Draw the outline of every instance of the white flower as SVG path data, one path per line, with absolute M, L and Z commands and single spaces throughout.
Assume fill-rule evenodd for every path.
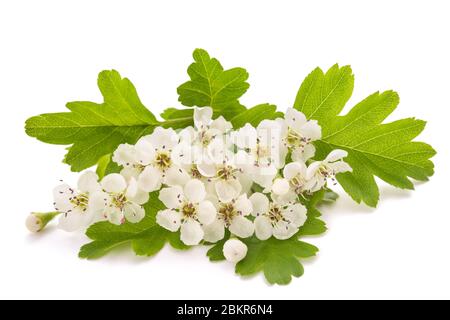
M 300 195 L 307 191 L 307 182 L 306 175 L 307 167 L 303 162 L 299 161 L 297 162 L 292 162 L 286 165 L 283 170 L 283 178 L 276 178 L 272 186 L 272 198 L 280 203 L 284 203 L 295 202 Z
M 181 234 L 180 238 L 186 245 L 197 245 L 203 239 L 204 233 L 201 225 L 207 225 L 213 222 L 216 217 L 216 209 L 211 202 L 205 200 L 206 194 L 204 185 L 200 180 L 194 179 L 190 179 L 185 185 L 183 189 L 180 185 L 162 189 L 159 194 L 159 198 L 168 209 L 164 210 L 158 212 L 156 218 L 157 223 L 169 231 L 176 232 L 179 228 Z
M 216 242 L 224 238 L 225 228 L 228 228 L 231 233 L 241 238 L 246 238 L 251 236 L 254 231 L 254 226 L 252 222 L 245 217 L 253 212 L 252 204 L 245 193 L 237 198 L 229 202 L 219 202 L 218 204 L 217 217 L 214 222 L 204 227 L 204 239 L 209 242 Z
M 335 182 L 335 176 L 339 173 L 345 172 L 352 171 L 352 168 L 345 162 L 343 160 L 348 154 L 346 151 L 337 149 L 330 152 L 328 156 L 322 161 L 313 162 L 308 166 L 306 174 L 306 179 L 309 181 L 305 187 L 311 192 L 315 192 L 321 189 L 326 183 L 328 178 Z
M 125 168 L 120 173 L 129 181 L 132 177 L 137 180 L 139 188 L 147 192 L 151 192 L 160 189 L 162 184 L 173 185 L 184 184 L 189 179 L 189 175 L 178 165 L 173 162 L 172 155 L 173 148 L 178 145 L 179 137 L 173 129 L 166 129 L 161 127 L 157 127 L 152 134 L 141 138 L 134 146 L 125 144 L 119 146 L 113 155 L 112 160 Z
M 55 211 L 62 213 L 59 219 L 59 228 L 69 232 L 86 227 L 94 220 L 94 212 L 91 210 L 89 196 L 101 190 L 100 184 L 98 182 L 98 177 L 93 171 L 87 171 L 79 177 L 77 191 L 66 184 L 62 184 L 54 188 L 53 193 Z
M 280 204 L 276 202 L 270 202 L 266 195 L 260 193 L 255 193 L 250 197 L 253 207 L 253 215 L 256 217 L 254 222 L 255 226 L 255 233 L 257 238 L 261 240 L 266 240 L 273 235 L 276 238 L 282 240 L 288 239 L 298 232 L 299 228 L 306 222 L 307 216 L 306 214 L 307 210 L 302 204 L 298 203 L 286 205 Z
M 277 173 L 279 168 L 284 164 L 284 159 L 280 159 L 280 132 L 278 124 L 275 121 L 263 120 L 256 129 L 248 123 L 242 128 L 235 132 L 233 136 L 237 147 L 241 149 L 236 156 L 238 163 L 244 166 L 244 171 L 249 174 L 254 182 L 267 189 L 270 189 L 273 180 Z
M 217 148 L 223 149 L 226 144 L 229 143 L 224 135 L 232 129 L 232 125 L 221 116 L 214 120 L 212 120 L 213 112 L 212 108 L 207 107 L 203 108 L 194 108 L 194 127 L 188 127 L 180 131 L 180 144 L 174 148 L 174 159 L 177 164 L 183 165 L 202 162 L 204 158 L 214 153 L 214 149 Z
M 235 164 L 234 159 L 235 161 L 234 155 L 228 150 L 223 150 L 212 159 L 205 159 L 204 162 L 197 164 L 197 168 L 200 174 L 213 183 L 216 194 L 220 201 L 225 202 L 229 202 L 233 199 L 238 197 L 241 193 L 243 189 L 241 182 L 246 180 L 243 174 L 242 168 L 238 168 Z
M 102 190 L 94 193 L 90 198 L 90 207 L 100 219 L 107 220 L 114 224 L 118 225 L 124 223 L 126 220 L 132 223 L 136 223 L 142 220 L 145 215 L 145 209 L 141 206 L 149 200 L 149 193 L 139 189 L 137 185 L 137 181 L 132 177 L 128 183 L 122 175 L 115 173 L 106 176 L 102 179 L 101 184 Z
M 241 241 L 237 239 L 228 239 L 224 244 L 223 249 L 223 253 L 226 260 L 231 262 L 236 263 L 240 261 L 245 258 L 246 255 L 248 250 L 247 246 Z
M 310 143 L 321 138 L 321 129 L 316 120 L 307 120 L 304 114 L 292 108 L 288 108 L 285 115 L 284 120 L 278 119 L 279 124 L 280 123 L 282 132 L 281 133 L 282 139 L 286 148 L 282 153 L 288 152 L 286 151 L 291 149 L 292 155 L 292 159 L 295 161 L 305 161 L 315 155 L 315 147 Z

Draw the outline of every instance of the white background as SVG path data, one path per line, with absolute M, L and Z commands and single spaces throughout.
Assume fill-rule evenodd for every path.
M 239 298 L 252 299 L 357 298 L 450 298 L 450 272 L 449 145 L 450 44 L 448 40 L 450 6 L 448 1 L 208 1 L 47 1 L 15 1 L 1 1 L 0 8 L 1 193 L 0 256 L 0 298 Z M 326 235 L 309 240 L 322 250 L 317 257 L 305 263 L 305 275 L 286 286 L 268 286 L 261 275 L 244 280 L 233 274 L 233 265 L 225 263 L 208 263 L 204 247 L 181 253 L 166 247 L 157 257 L 149 259 L 134 257 L 130 250 L 118 251 L 96 262 L 77 259 L 77 249 L 88 240 L 81 234 L 68 234 L 53 228 L 38 236 L 30 235 L 23 225 L 28 212 L 51 210 L 51 190 L 60 178 L 74 183 L 77 176 L 61 163 L 65 147 L 43 144 L 25 135 L 23 127 L 26 118 L 40 113 L 64 111 L 65 102 L 75 100 L 102 101 L 96 86 L 97 72 L 114 67 L 134 82 L 142 100 L 153 112 L 158 113 L 168 106 L 178 106 L 176 87 L 187 79 L 186 68 L 192 62 L 191 53 L 195 47 L 202 47 L 221 60 L 225 67 L 243 66 L 249 71 L 251 87 L 241 101 L 249 106 L 264 102 L 275 103 L 281 111 L 292 104 L 301 81 L 317 65 L 325 69 L 335 63 L 351 64 L 356 77 L 355 89 L 349 107 L 376 90 L 396 89 L 401 95 L 401 103 L 391 119 L 413 116 L 429 121 L 420 139 L 432 143 L 439 153 L 435 158 L 436 173 L 430 182 L 418 184 L 415 192 L 400 190 L 381 184 L 381 202 L 376 210 L 354 204 L 344 193 L 336 205 L 322 210 L 330 230 Z

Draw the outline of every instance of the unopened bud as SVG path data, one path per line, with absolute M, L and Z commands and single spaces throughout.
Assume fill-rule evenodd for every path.
M 30 232 L 35 233 L 42 231 L 50 221 L 58 215 L 61 213 L 57 212 L 41 213 L 32 212 L 27 218 L 25 223 L 27 228 Z

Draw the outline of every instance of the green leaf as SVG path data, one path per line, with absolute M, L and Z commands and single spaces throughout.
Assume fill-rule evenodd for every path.
M 221 261 L 225 260 L 225 258 L 223 252 L 223 247 L 225 242 L 230 238 L 230 234 L 228 230 L 226 230 L 224 238 L 216 243 L 214 243 L 212 247 L 207 251 L 207 257 L 208 255 L 210 261 Z
M 316 247 L 305 242 L 299 241 L 296 236 L 286 240 L 278 240 L 273 237 L 264 241 L 259 240 L 254 236 L 247 239 L 240 239 L 246 244 L 248 248 L 247 256 L 236 265 L 236 273 L 245 276 L 251 275 L 262 271 L 270 284 L 287 284 L 291 282 L 292 277 L 299 277 L 303 275 L 304 271 L 303 267 L 299 260 L 301 258 L 306 258 L 315 256 L 318 251 Z
M 346 160 L 353 168 L 353 172 L 339 174 L 337 178 L 344 189 L 357 203 L 363 202 L 370 206 L 376 206 L 379 199 L 379 190 L 375 180 L 375 176 L 396 187 L 407 189 L 415 188 L 410 178 L 425 181 L 434 173 L 434 165 L 429 159 L 435 155 L 433 148 L 426 143 L 411 141 L 421 133 L 425 126 L 425 122 L 412 118 L 404 119 L 388 123 L 382 123 L 397 107 L 399 100 L 398 95 L 392 91 L 388 91 L 381 93 L 374 93 L 355 106 L 344 116 L 339 115 L 352 92 L 353 86 L 353 77 L 351 69 L 347 66 L 340 68 L 336 64 L 325 74 L 318 68 L 307 77 L 300 87 L 294 106 L 311 119 L 317 119 L 322 128 L 322 139 L 316 142 L 316 159 L 322 159 L 333 149 L 342 149 L 348 152 Z
M 155 223 L 155 217 L 157 212 L 165 208 L 158 198 L 157 192 L 150 194 L 150 199 L 145 206 L 146 216 L 141 222 L 134 224 L 127 222 L 121 226 L 114 225 L 106 221 L 97 223 L 93 225 L 87 230 L 86 235 L 93 241 L 85 245 L 80 249 L 79 256 L 81 258 L 94 259 L 102 256 L 118 246 L 129 243 L 131 243 L 133 249 L 136 254 L 142 256 L 153 256 L 161 250 L 167 241 L 172 247 L 182 250 L 190 248 L 183 244 L 179 239 L 179 232 L 171 232 L 161 227 Z
M 267 119 L 272 120 L 284 115 L 280 112 L 276 112 L 276 106 L 267 103 L 265 104 L 261 104 L 253 107 L 242 112 L 231 119 L 231 124 L 232 122 L 234 128 L 237 129 L 244 126 L 247 122 L 248 123 L 255 127 L 263 120 Z
M 322 216 L 321 212 L 316 207 L 321 204 L 325 201 L 325 197 L 328 191 L 323 189 L 313 194 L 310 198 L 306 200 L 304 204 L 307 209 L 307 219 L 304 225 L 299 229 L 298 236 L 303 237 L 301 236 L 319 235 L 325 233 L 327 230 L 326 223 L 319 218 Z
M 25 128 L 27 134 L 47 143 L 66 145 L 71 145 L 64 161 L 71 166 L 72 171 L 80 171 L 96 164 L 101 157 L 112 152 L 122 143 L 134 143 L 143 135 L 151 133 L 154 127 L 159 124 L 152 113 L 142 104 L 132 83 L 126 78 L 122 78 L 116 70 L 100 72 L 98 79 L 98 86 L 104 98 L 104 102 L 100 104 L 92 102 L 82 101 L 71 102 L 66 105 L 70 112 L 44 114 L 30 118 L 26 121 Z
M 245 110 L 245 107 L 240 104 L 238 99 L 247 91 L 249 84 L 245 81 L 249 78 L 246 70 L 242 68 L 233 68 L 225 71 L 218 60 L 210 57 L 208 53 L 202 49 L 196 49 L 193 54 L 194 62 L 188 68 L 188 74 L 191 80 L 184 83 L 178 87 L 179 101 L 186 106 L 200 106 L 198 107 L 208 106 L 212 107 L 215 111 L 220 112 L 226 119 L 230 119 L 234 116 Z

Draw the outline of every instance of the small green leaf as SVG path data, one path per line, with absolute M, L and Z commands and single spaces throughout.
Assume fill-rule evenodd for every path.
M 276 106 L 267 103 L 265 104 L 261 104 L 246 110 L 232 118 L 231 121 L 235 129 L 242 127 L 247 123 L 248 123 L 255 127 L 263 120 L 267 119 L 272 120 L 283 116 L 282 112 L 276 112 Z
M 284 285 L 290 283 L 292 277 L 298 277 L 302 276 L 304 271 L 299 259 L 315 256 L 318 251 L 316 247 L 305 242 L 299 241 L 296 236 L 286 240 L 278 240 L 273 237 L 264 241 L 259 240 L 254 236 L 247 239 L 240 239 L 246 244 L 248 248 L 247 256 L 236 265 L 236 273 L 245 276 L 254 274 L 262 271 L 269 283 Z
M 116 70 L 100 72 L 98 79 L 98 86 L 104 98 L 104 102 L 100 104 L 84 101 L 71 102 L 66 105 L 70 112 L 43 114 L 28 119 L 25 125 L 26 133 L 31 136 L 47 143 L 66 145 L 70 145 L 64 161 L 71 166 L 72 171 L 80 171 L 96 164 L 100 158 L 113 152 L 120 143 L 134 143 L 143 135 L 151 133 L 154 127 L 159 124 L 152 113 L 142 104 L 132 83 L 126 78 L 122 78 Z
M 220 112 L 226 119 L 230 119 L 246 109 L 240 104 L 238 99 L 247 91 L 249 84 L 245 81 L 249 78 L 246 70 L 242 68 L 233 68 L 225 71 L 218 60 L 210 57 L 208 53 L 202 49 L 196 49 L 193 54 L 194 62 L 188 67 L 188 74 L 191 80 L 184 83 L 178 87 L 179 101 L 186 106 L 200 106 L 198 107 L 208 106 L 212 107 L 216 112 Z

